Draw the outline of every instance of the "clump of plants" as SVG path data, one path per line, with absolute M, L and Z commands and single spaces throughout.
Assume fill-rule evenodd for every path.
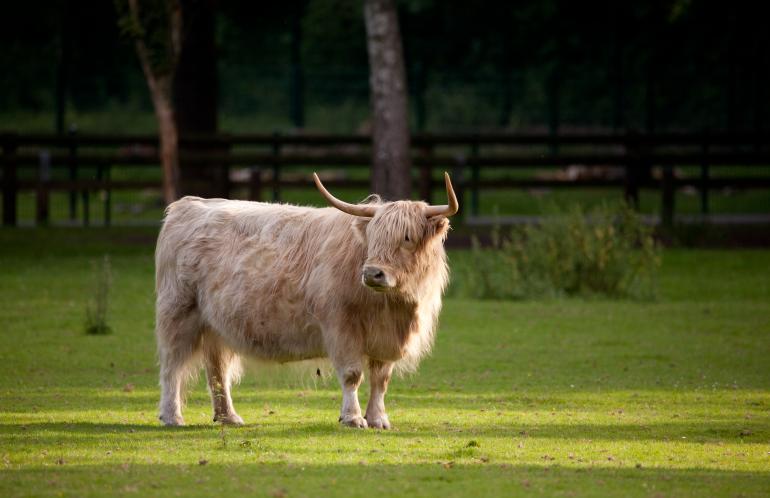
M 651 228 L 643 223 L 639 215 L 625 204 L 598 206 L 586 212 L 578 205 L 566 211 L 551 210 L 540 224 L 514 228 L 506 236 L 497 228 L 493 229 L 491 247 L 483 247 L 475 237 L 468 264 L 460 268 L 457 276 L 461 281 L 455 293 L 468 297 L 484 299 L 521 299 L 580 295 L 646 299 L 654 298 L 657 286 L 656 274 L 661 262 L 660 248 L 653 237 Z
M 94 281 L 93 294 L 89 299 L 86 309 L 85 332 L 91 335 L 102 335 L 111 333 L 111 329 L 107 323 L 109 300 L 109 296 L 112 280 L 111 264 L 109 256 L 105 254 L 100 265 L 97 261 L 92 263 L 92 272 L 94 276 Z

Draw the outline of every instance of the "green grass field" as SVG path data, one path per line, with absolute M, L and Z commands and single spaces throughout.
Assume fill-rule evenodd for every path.
M 192 388 L 184 414 L 189 425 L 175 430 L 161 427 L 156 419 L 157 387 L 153 331 L 153 229 L 0 230 L 0 496 L 102 496 L 239 495 L 280 497 L 319 496 L 515 496 L 768 496 L 770 476 L 770 251 L 665 251 L 658 301 L 569 300 L 518 302 L 446 300 L 433 356 L 424 361 L 418 374 L 393 380 L 387 401 L 394 431 L 349 430 L 336 423 L 341 395 L 335 381 L 272 368 L 252 368 L 234 391 L 235 406 L 248 425 L 224 429 L 210 422 L 211 412 L 202 377 Z M 112 255 L 113 281 L 110 321 L 114 334 L 107 336 L 84 335 L 85 306 L 93 285 L 92 264 L 105 253 Z M 451 253 L 452 265 L 464 264 L 466 253 Z

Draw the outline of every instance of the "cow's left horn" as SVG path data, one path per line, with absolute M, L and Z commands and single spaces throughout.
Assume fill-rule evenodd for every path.
M 428 206 L 426 210 L 426 217 L 443 216 L 450 217 L 457 213 L 459 209 L 459 204 L 451 183 L 450 177 L 446 171 L 445 174 L 445 182 L 449 205 Z
M 347 203 L 336 198 L 324 187 L 315 171 L 313 175 L 314 180 L 317 187 L 320 192 L 332 206 L 348 214 L 363 217 L 373 217 L 376 211 L 376 207 L 372 206 L 353 204 Z

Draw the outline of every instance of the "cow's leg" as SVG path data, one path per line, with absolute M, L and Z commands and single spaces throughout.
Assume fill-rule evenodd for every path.
M 209 390 L 211 396 L 214 414 L 213 421 L 229 425 L 243 425 L 243 420 L 234 410 L 230 391 L 232 383 L 240 377 L 240 359 L 238 355 L 226 346 L 222 342 L 213 332 L 207 331 L 204 336 L 203 345 L 203 353 L 206 369 Z
M 346 360 L 339 358 L 331 358 L 343 391 L 343 398 L 341 411 L 339 420 L 342 424 L 350 427 L 363 428 L 367 427 L 367 421 L 363 418 L 358 398 L 358 389 L 363 379 L 363 366 L 360 358 L 356 359 L 349 358 Z
M 159 418 L 165 425 L 172 426 L 184 425 L 184 421 L 181 412 L 184 385 L 196 363 L 195 359 L 200 348 L 200 327 L 198 314 L 193 310 L 186 313 L 180 313 L 172 314 L 158 313 L 156 329 L 160 367 L 160 375 L 161 397 Z
M 367 406 L 365 418 L 369 427 L 381 429 L 390 429 L 390 423 L 387 415 L 385 409 L 384 399 L 391 376 L 394 364 L 391 362 L 382 362 L 375 360 L 370 360 L 369 363 L 371 394 Z

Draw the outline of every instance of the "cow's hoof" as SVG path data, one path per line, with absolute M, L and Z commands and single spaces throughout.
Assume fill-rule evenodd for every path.
M 360 415 L 354 415 L 352 416 L 346 416 L 340 417 L 339 421 L 344 425 L 349 427 L 358 428 L 368 428 L 367 420 Z
M 162 423 L 166 426 L 170 427 L 175 426 L 184 426 L 184 419 L 179 415 L 160 415 L 159 418 Z
M 214 422 L 218 422 L 224 425 L 240 426 L 244 425 L 244 421 L 239 415 L 235 413 L 223 415 L 215 415 Z
M 367 416 L 366 419 L 369 428 L 378 429 L 389 430 L 391 427 L 388 417 L 384 414 L 377 416 Z

